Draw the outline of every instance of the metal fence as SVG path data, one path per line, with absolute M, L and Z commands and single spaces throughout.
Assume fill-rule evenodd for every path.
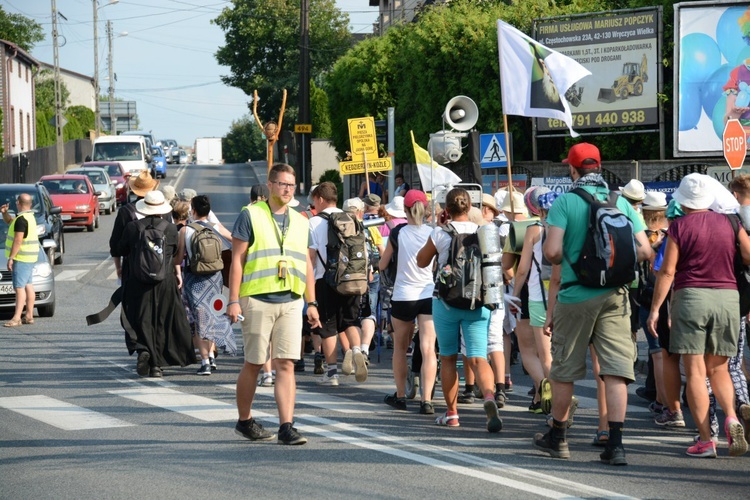
M 6 156 L 0 162 L 0 183 L 34 183 L 42 176 L 57 173 L 57 162 L 56 145 L 38 149 L 25 153 L 29 159 L 27 168 L 21 168 L 20 155 Z M 65 166 L 75 165 L 83 162 L 86 156 L 91 155 L 92 147 L 91 141 L 87 139 L 79 139 L 66 142 L 64 150 Z

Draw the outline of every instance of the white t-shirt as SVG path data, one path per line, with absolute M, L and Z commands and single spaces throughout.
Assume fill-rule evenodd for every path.
M 432 298 L 434 286 L 432 271 L 432 260 L 428 267 L 422 268 L 417 266 L 416 257 L 419 251 L 424 245 L 431 234 L 432 228 L 425 225 L 418 226 L 414 225 L 401 226 L 398 235 L 398 251 L 397 274 L 392 299 L 394 301 L 413 301 Z
M 451 238 L 450 234 L 441 227 L 434 227 L 430 236 L 438 252 L 438 264 L 440 268 L 447 263 L 448 255 L 450 250 Z M 459 234 L 471 234 L 476 232 L 479 226 L 473 222 L 465 221 L 458 222 L 454 221 L 449 223 L 451 224 Z
M 314 274 L 316 280 L 323 278 L 325 272 L 325 268 L 323 262 L 327 260 L 327 252 L 326 248 L 328 237 L 328 222 L 325 218 L 318 216 L 314 216 L 309 221 L 309 226 L 311 238 L 311 242 L 309 248 L 317 252 L 314 261 Z M 328 207 L 321 212 L 328 214 L 342 212 L 342 210 L 336 207 Z M 317 254 L 321 255 L 319 258 Z

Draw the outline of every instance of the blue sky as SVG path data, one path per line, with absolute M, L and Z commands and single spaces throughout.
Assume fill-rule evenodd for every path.
M 99 0 L 99 53 L 100 87 L 105 94 L 108 87 L 106 21 L 111 19 L 115 35 L 127 31 L 127 36 L 116 37 L 113 42 L 114 68 L 116 75 L 115 93 L 117 97 L 136 101 L 142 129 L 152 131 L 156 138 L 175 138 L 181 145 L 192 146 L 196 137 L 224 136 L 232 122 L 247 113 L 248 98 L 242 91 L 222 84 L 219 76 L 228 74 L 228 69 L 217 64 L 213 54 L 224 41 L 222 30 L 209 22 L 232 3 L 226 0 L 120 0 L 116 5 L 106 5 L 110 0 Z M 93 0 L 56 0 L 57 8 L 68 20 L 59 19 L 58 29 L 65 42 L 59 50 L 60 67 L 93 76 L 94 68 L 93 39 Z M 42 25 L 47 37 L 32 50 L 32 55 L 43 62 L 54 63 L 51 30 L 51 0 L 2 0 L 5 10 L 32 18 Z M 368 0 L 337 0 L 338 7 L 350 16 L 350 30 L 355 33 L 371 33 L 373 23 L 378 19 L 377 8 L 368 7 Z

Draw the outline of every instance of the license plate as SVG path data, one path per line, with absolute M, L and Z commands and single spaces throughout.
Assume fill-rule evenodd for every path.
M 65 221 L 67 220 L 71 220 L 71 215 L 66 214 L 62 214 L 64 215 L 61 215 L 61 220 Z
M 15 291 L 12 285 L 0 285 L 0 294 L 6 295 L 9 294 L 13 294 L 16 292 Z

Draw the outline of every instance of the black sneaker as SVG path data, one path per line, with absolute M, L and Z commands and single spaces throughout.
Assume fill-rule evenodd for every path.
M 532 402 L 528 408 L 528 411 L 531 413 L 538 414 L 542 414 L 541 402 Z
M 460 404 L 472 404 L 475 402 L 475 398 L 473 392 L 474 391 L 465 391 L 463 392 L 458 394 L 457 401 Z
M 400 410 L 407 410 L 406 399 L 404 398 L 398 398 L 396 393 L 393 394 L 385 395 L 384 402 L 394 408 Z
M 550 431 L 545 434 L 538 433 L 534 436 L 532 444 L 538 450 L 548 453 L 551 457 L 556 458 L 566 459 L 570 458 L 570 454 L 568 444 L 566 441 L 561 440 L 556 442 L 551 439 Z
M 252 418 L 245 422 L 238 421 L 235 427 L 235 433 L 243 437 L 252 441 L 269 441 L 274 439 L 276 435 L 264 429 L 262 425 Z
M 304 354 L 309 354 L 313 353 L 314 349 L 314 346 L 312 340 L 305 340 Z
M 293 426 L 293 423 L 286 423 L 281 425 L 278 434 L 278 443 L 286 445 L 303 445 L 307 443 L 307 438 L 303 437 Z
M 305 370 L 305 364 L 304 359 L 301 359 L 294 362 L 294 372 L 304 372 Z
M 157 367 L 151 367 L 149 371 L 149 377 L 154 378 L 162 378 L 163 376 L 163 372 L 161 368 Z
M 655 392 L 651 391 L 648 391 L 645 386 L 640 386 L 635 390 L 636 395 L 645 400 L 650 402 L 655 400 L 656 396 Z
M 215 359 L 210 357 L 209 360 L 209 364 L 212 371 L 218 371 L 218 368 L 216 364 Z
M 136 367 L 137 374 L 142 377 L 148 376 L 150 367 L 149 363 L 150 361 L 150 353 L 147 351 L 141 351 L 138 355 Z
M 622 466 L 627 465 L 627 461 L 625 455 L 624 446 L 620 445 L 615 447 L 606 447 L 604 451 L 600 454 L 600 458 L 602 462 L 611 465 Z
M 420 403 L 420 409 L 419 414 L 433 415 L 435 412 L 433 403 L 430 401 L 425 401 Z
M 211 375 L 212 370 L 211 369 L 210 364 L 206 364 L 201 366 L 199 370 L 197 370 L 197 375 L 206 376 Z
M 324 362 L 324 356 L 320 353 L 316 353 L 314 357 L 314 374 L 318 375 L 322 375 L 324 372 L 323 364 Z

